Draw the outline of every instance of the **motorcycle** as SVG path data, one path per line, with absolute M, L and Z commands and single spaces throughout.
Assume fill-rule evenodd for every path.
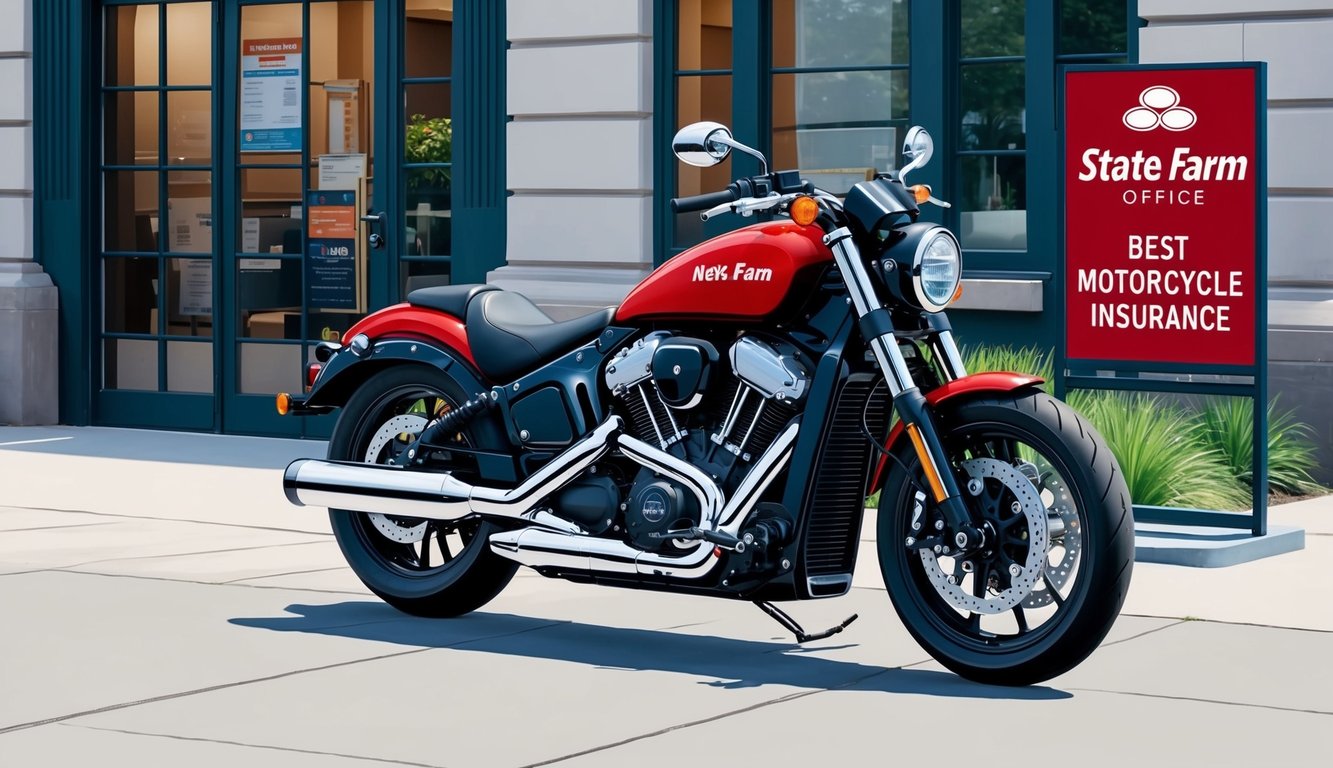
M 851 589 L 867 495 L 879 492 L 876 545 L 883 582 L 901 620 L 930 656 L 965 678 L 1004 686 L 1038 683 L 1073 668 L 1098 646 L 1119 613 L 1130 579 L 1133 556 L 1132 504 L 1121 471 L 1103 439 L 1077 412 L 1040 390 L 1041 378 L 1014 373 L 967 373 L 944 311 L 960 295 L 961 246 L 948 228 L 917 220 L 923 204 L 948 205 L 908 179 L 934 152 L 930 134 L 916 126 L 905 136 L 903 168 L 854 185 L 842 199 L 816 188 L 794 171 L 769 172 L 763 154 L 738 142 L 720 123 L 702 122 L 682 128 L 672 143 L 680 161 L 707 168 L 734 150 L 759 157 L 764 172 L 736 180 L 723 191 L 672 200 L 674 211 L 761 219 L 681 253 L 660 266 L 615 307 L 556 323 L 522 295 L 484 284 L 425 288 L 355 324 L 343 339 L 318 346 L 305 396 L 278 395 L 279 412 L 305 415 L 341 408 L 325 460 L 298 459 L 285 470 L 284 491 L 295 505 L 328 507 L 332 529 L 349 565 L 372 592 L 405 613 L 438 618 L 470 613 L 497 596 L 522 564 L 546 577 L 752 601 L 805 643 L 840 632 L 857 617 L 810 634 L 773 602 L 835 597 Z

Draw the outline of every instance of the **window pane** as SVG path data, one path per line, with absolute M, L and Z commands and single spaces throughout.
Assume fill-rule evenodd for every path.
M 160 160 L 158 150 L 159 126 L 159 93 L 155 91 L 142 92 L 114 92 L 106 94 L 104 121 L 105 138 L 104 149 L 104 163 L 111 165 L 157 165 Z
M 126 339 L 105 339 L 104 370 L 104 387 L 110 389 L 125 389 L 158 391 L 159 342 L 154 340 Z
M 302 347 L 300 343 L 278 344 L 241 343 L 239 347 L 239 365 L 240 391 L 245 394 L 271 394 L 279 392 L 302 392 L 304 376 L 302 358 Z
M 677 127 L 704 120 L 710 120 L 727 125 L 731 124 L 732 78 L 729 74 L 709 76 L 683 76 L 677 78 Z M 676 181 L 675 197 L 693 195 L 722 190 L 732 179 L 732 160 L 730 156 L 720 164 L 707 168 L 700 168 L 679 163 L 675 163 Z M 692 245 L 704 240 L 703 225 L 697 213 L 676 214 L 673 241 L 678 246 Z
M 772 34 L 773 64 L 777 67 L 810 67 L 904 65 L 908 64 L 908 2 L 904 0 L 878 0 L 874 2 L 848 2 L 844 0 L 775 0 L 773 4 Z
M 732 0 L 679 0 L 677 7 L 677 70 L 714 69 L 730 70 L 732 66 Z
M 104 260 L 103 278 L 104 294 L 104 331 L 112 333 L 136 333 L 141 334 L 156 333 L 157 329 L 154 323 L 157 305 L 156 291 L 159 259 L 150 257 L 138 258 L 109 258 Z
M 406 77 L 444 77 L 452 75 L 452 54 L 453 0 L 423 0 L 409 4 L 404 28 L 405 38 L 404 65 Z
M 406 172 L 405 221 L 405 254 L 411 256 L 445 256 L 451 253 L 451 181 L 452 169 L 449 165 L 431 168 L 414 168 Z
M 177 253 L 211 253 L 213 249 L 213 223 L 211 174 L 206 171 L 183 171 L 167 173 L 168 194 L 167 205 L 167 220 L 164 224 L 164 250 Z
M 211 165 L 212 149 L 212 93 L 208 91 L 173 91 L 167 93 L 167 164 Z
M 167 391 L 178 392 L 213 393 L 213 347 L 211 343 L 196 341 L 177 341 L 165 342 L 167 362 Z
M 104 174 L 104 236 L 103 249 L 107 251 L 129 251 L 158 252 L 159 215 L 158 204 L 158 187 L 159 173 L 154 171 L 109 171 Z
M 961 101 L 961 141 L 963 150 L 988 149 L 1025 149 L 1025 100 L 1024 67 L 1023 63 L 967 64 L 962 68 Z
M 400 262 L 400 278 L 401 296 L 406 297 L 410 292 L 422 288 L 450 284 L 450 262 L 443 260 L 413 260 Z
M 898 71 L 778 75 L 773 78 L 773 167 L 784 169 L 796 168 L 819 187 L 841 194 L 877 170 L 884 171 L 893 167 L 898 136 L 896 127 L 886 124 L 891 120 L 907 120 L 908 71 Z
M 298 258 L 281 258 L 275 255 L 237 259 L 237 289 L 240 314 L 238 323 L 240 335 L 247 338 L 292 339 L 299 338 L 300 309 L 302 302 L 302 261 Z
M 301 206 L 301 171 L 297 168 L 287 169 L 247 168 L 241 170 L 241 219 L 237 222 L 239 250 L 244 253 L 264 254 L 281 253 L 297 255 L 301 254 L 301 224 L 303 216 Z
M 206 86 L 212 84 L 213 44 L 212 13 L 212 2 L 193 2 L 189 3 L 175 3 L 167 5 L 167 84 L 174 86 Z
M 986 250 L 1025 250 L 1027 246 L 1026 231 L 1026 165 L 1024 156 L 970 156 L 962 159 L 964 185 L 961 206 L 960 240 L 964 248 Z
M 105 83 L 110 86 L 157 85 L 159 80 L 159 7 L 154 5 L 112 7 L 106 11 L 106 34 Z
M 1128 16 L 1125 0 L 1062 0 L 1061 7 L 1060 53 L 1065 54 L 1126 52 Z
M 1025 49 L 1025 0 L 961 0 L 961 53 L 964 58 L 996 56 L 1022 56 Z
M 188 259 L 168 259 L 166 303 L 167 321 L 166 334 L 178 336 L 212 336 L 213 263 L 211 258 Z

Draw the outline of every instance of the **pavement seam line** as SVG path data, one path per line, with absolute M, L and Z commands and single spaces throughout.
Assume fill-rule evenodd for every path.
M 12 529 L 0 529 L 0 534 L 7 534 L 25 532 L 52 530 L 61 530 L 88 527 L 93 527 L 109 525 L 114 525 L 115 523 L 109 521 L 107 522 L 100 522 L 66 525 L 56 525 L 40 526 Z
M 1231 701 L 1198 697 L 1129 691 L 1122 691 L 1107 689 L 1069 687 L 1064 690 L 1071 691 L 1094 692 L 1106 694 L 1189 702 L 1204 703 L 1226 706 L 1263 709 L 1281 712 L 1333 716 L 1333 711 L 1287 707 L 1277 705 Z
M 224 586 L 299 592 L 308 592 L 324 594 L 354 595 L 364 597 L 372 595 L 367 591 L 338 590 L 274 585 L 266 585 L 239 583 L 226 583 L 136 574 L 119 574 L 94 571 L 77 571 L 54 568 L 41 568 L 9 575 L 44 573 L 59 573 L 72 575 L 145 580 L 205 586 Z
M 471 638 L 446 645 L 419 647 L 408 650 L 300 669 L 249 679 L 225 683 L 128 702 L 124 702 L 83 711 L 10 726 L 0 727 L 0 735 L 21 730 L 62 722 L 78 718 L 206 693 L 286 678 L 313 672 L 325 671 L 362 663 L 401 657 L 436 650 L 440 650 L 485 640 L 507 637 L 562 624 L 568 622 L 551 622 L 534 627 L 475 638 Z
M 526 764 L 519 768 L 539 768 L 600 752 L 700 725 L 704 725 L 771 706 L 856 685 L 872 678 L 898 670 L 904 667 L 892 667 L 883 669 L 825 689 L 800 691 L 708 717 L 686 722 L 579 751 L 537 762 Z
M 220 585 L 231 585 L 243 582 L 264 579 L 324 572 L 345 570 L 349 567 L 347 565 L 336 566 L 263 575 L 261 576 L 250 576 L 216 583 Z
M 0 506 L 18 510 L 52 512 L 71 514 L 80 514 L 115 518 L 126 520 L 173 522 L 267 531 L 301 533 L 320 536 L 333 537 L 331 532 L 310 531 L 299 529 L 291 529 L 269 526 L 264 526 L 201 520 L 134 515 L 106 512 L 96 512 L 88 510 L 24 506 L 5 504 Z
M 444 768 L 440 765 L 385 758 L 379 758 L 343 753 L 303 749 L 220 739 L 119 729 L 69 723 L 58 723 L 59 726 L 145 737 L 163 738 L 182 741 L 221 744 L 248 748 L 297 753 L 320 756 L 330 756 L 376 763 L 410 766 L 414 768 Z
M 1152 634 L 1191 622 L 1185 619 L 1181 619 L 1160 627 L 1147 630 L 1131 636 L 1111 641 L 1105 641 L 1099 644 L 1098 648 L 1106 647 L 1131 641 Z
M 1121 615 L 1137 618 L 1179 619 L 1178 623 L 1208 623 L 1232 626 L 1240 626 L 1290 631 L 1306 632 L 1324 634 L 1333 634 L 1333 630 L 1257 623 L 1251 622 L 1242 622 L 1201 618 L 1186 618 L 1140 614 L 1123 614 Z
M 173 553 L 116 558 L 108 558 L 58 567 L 51 570 L 69 570 L 93 565 L 131 561 L 161 559 L 176 557 L 194 557 L 204 555 L 253 551 L 286 547 L 305 546 L 316 544 L 326 544 L 326 540 L 312 540 L 314 541 L 294 542 L 246 547 L 238 547 L 180 553 Z

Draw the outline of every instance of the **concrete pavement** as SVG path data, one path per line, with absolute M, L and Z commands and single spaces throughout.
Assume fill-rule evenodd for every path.
M 1103 647 L 1079 668 L 1042 686 L 1006 690 L 967 683 L 933 663 L 900 626 L 881 585 L 872 549 L 864 549 L 853 592 L 844 598 L 785 606 L 808 626 L 824 626 L 855 612 L 862 618 L 844 634 L 799 648 L 769 619 L 745 604 L 566 584 L 523 572 L 495 602 L 462 620 L 430 621 L 401 616 L 369 594 L 344 565 L 321 512 L 289 507 L 280 491 L 280 469 L 290 457 L 323 453 L 319 443 L 102 429 L 0 427 L 0 766 L 310 765 L 519 766 L 892 764 L 897 761 L 985 760 L 996 766 L 1068 761 L 1084 765 L 1324 765 L 1333 712 L 1333 606 L 1324 577 L 1333 558 L 1333 497 L 1274 507 L 1270 519 L 1306 528 L 1306 550 L 1220 570 L 1139 564 L 1124 613 Z

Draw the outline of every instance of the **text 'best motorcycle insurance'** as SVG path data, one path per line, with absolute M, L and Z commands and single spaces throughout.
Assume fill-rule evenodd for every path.
M 770 172 L 760 153 L 736 141 L 724 126 L 706 121 L 681 128 L 672 147 L 683 162 L 711 167 L 735 150 L 759 156 L 765 170 L 712 193 L 673 200 L 675 211 L 763 219 L 688 250 L 659 267 L 616 307 L 557 323 L 522 295 L 483 284 L 427 288 L 359 322 L 338 342 L 320 346 L 305 395 L 279 395 L 279 410 L 297 415 L 341 409 L 326 460 L 302 459 L 288 467 L 283 483 L 293 504 L 328 507 L 332 528 L 349 564 L 370 590 L 401 610 L 421 616 L 456 616 L 479 608 L 501 591 L 521 564 L 551 578 L 753 602 L 805 643 L 843 630 L 851 621 L 811 634 L 772 602 L 842 596 L 852 587 L 866 496 L 880 491 L 876 551 L 887 592 L 907 629 L 937 660 L 965 677 L 998 684 L 1030 684 L 1058 675 L 1082 661 L 1111 629 L 1128 588 L 1134 547 L 1130 497 L 1115 459 L 1098 433 L 1068 406 L 1043 393 L 1032 375 L 966 372 L 944 311 L 960 294 L 961 248 L 949 229 L 917 220 L 923 204 L 947 205 L 907 177 L 930 160 L 934 143 L 921 127 L 905 134 L 903 166 L 854 185 L 843 198 L 817 189 L 795 170 Z

